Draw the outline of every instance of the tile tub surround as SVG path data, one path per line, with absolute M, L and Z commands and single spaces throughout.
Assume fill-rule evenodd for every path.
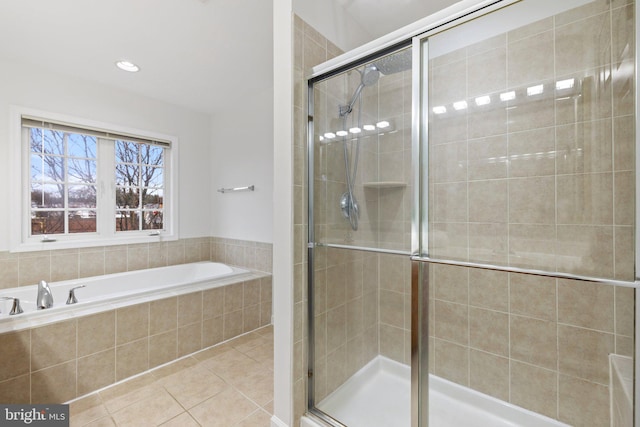
M 268 426 L 273 409 L 273 327 L 267 326 L 147 372 L 141 375 L 70 402 L 70 427 L 97 426 L 138 426 L 143 424 L 181 427 L 214 426 Z
M 267 243 L 212 237 L 185 238 L 175 241 L 144 244 L 119 245 L 113 246 L 15 253 L 0 250 L 0 289 L 32 285 L 44 280 L 51 282 L 158 267 L 202 261 L 214 261 L 268 273 L 272 272 L 272 245 Z
M 0 401 L 7 403 L 30 403 L 63 402 L 91 392 L 152 368 L 266 325 L 271 323 L 271 298 L 272 282 L 271 275 L 264 276 L 219 287 L 119 308 L 29 329 L 1 334 L 0 361 Z

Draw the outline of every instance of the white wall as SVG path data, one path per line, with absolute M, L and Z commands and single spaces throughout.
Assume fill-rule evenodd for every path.
M 269 89 L 255 93 L 250 98 L 229 106 L 228 110 L 214 114 L 212 120 L 212 159 L 210 165 L 212 177 L 212 201 L 211 236 L 272 243 L 273 239 L 273 216 L 274 212 L 273 195 L 273 89 Z M 255 191 L 251 192 L 221 193 L 216 190 L 223 188 L 244 187 L 255 185 Z
M 180 167 L 178 196 L 179 200 L 180 238 L 210 236 L 211 203 L 210 154 L 211 123 L 209 115 L 188 110 L 117 89 L 9 62 L 0 62 L 0 200 L 7 201 L 9 196 L 9 144 L 16 142 L 9 139 L 9 105 L 15 105 L 154 132 L 162 133 L 178 137 L 180 146 L 179 161 Z M 9 217 L 6 209 L 0 209 L 0 251 L 9 250 Z
M 293 12 L 330 40 L 337 46 L 343 50 L 347 51 L 357 47 L 375 38 L 369 31 L 354 20 L 338 3 L 333 0 L 293 0 Z

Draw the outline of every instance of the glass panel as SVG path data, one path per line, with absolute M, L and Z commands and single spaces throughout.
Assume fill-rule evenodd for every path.
M 116 231 L 140 230 L 140 224 L 139 215 L 136 211 L 132 211 L 116 210 Z
M 32 183 L 31 190 L 31 206 L 37 208 L 64 208 L 64 195 L 65 187 L 64 185 L 40 184 Z
M 95 183 L 97 175 L 96 168 L 96 161 L 94 160 L 71 158 L 67 159 L 68 169 L 68 180 L 72 182 Z
M 44 153 L 51 155 L 65 155 L 65 134 L 64 132 L 45 129 L 43 131 L 44 142 L 43 143 L 44 149 Z
M 68 200 L 68 204 L 69 208 L 96 208 L 96 204 L 97 190 L 95 186 L 87 185 L 71 185 L 67 188 L 69 188 Z
M 162 147 L 153 145 L 143 144 L 141 147 L 141 161 L 143 164 L 159 166 L 163 166 L 163 160 L 164 150 Z
M 116 184 L 120 186 L 139 186 L 139 173 L 140 169 L 138 165 L 116 164 Z
M 527 18 L 527 8 L 536 8 L 531 0 L 430 38 L 429 85 L 429 175 L 432 193 L 430 200 L 430 255 L 434 257 L 627 280 L 634 279 L 632 239 L 618 239 L 624 235 L 633 236 L 634 170 L 633 86 L 634 52 L 633 6 L 585 2 L 584 6 L 564 11 L 569 6 L 557 6 L 561 10 L 534 14 L 535 19 Z M 570 43 L 575 39 L 581 40 L 579 47 Z
M 118 140 L 115 142 L 115 146 L 116 162 L 125 163 L 139 163 L 138 150 L 139 144 L 132 142 Z
M 30 148 L 31 151 L 37 153 L 43 153 L 43 129 L 37 128 L 29 128 Z
M 69 211 L 68 221 L 69 233 L 77 233 L 96 232 L 96 211 L 92 210 L 80 210 L 76 211 Z
M 42 156 L 42 160 L 44 168 L 43 171 L 45 175 L 41 177 L 44 181 L 53 182 L 64 182 L 65 178 L 64 169 L 64 157 Z
M 140 206 L 140 194 L 137 188 L 116 188 L 116 206 L 119 208 L 136 208 Z
M 143 215 L 144 219 L 142 226 L 142 230 L 153 229 L 163 229 L 163 214 L 162 210 L 155 210 L 151 211 L 143 211 Z
M 411 103 L 410 99 L 411 77 L 411 50 L 404 50 L 314 84 L 314 120 L 315 192 L 316 240 L 336 244 L 410 251 L 409 235 L 411 214 Z
M 159 167 L 142 167 L 142 186 L 162 188 L 164 183 L 163 176 L 163 168 Z
M 314 187 L 313 202 L 316 242 L 385 250 L 410 251 L 411 196 L 411 54 L 408 48 L 314 84 Z M 312 395 L 318 409 L 348 426 L 410 426 L 410 322 L 410 262 L 408 256 L 331 247 L 315 246 L 313 259 L 314 283 L 314 305 L 310 312 L 314 319 Z M 382 400 L 375 397 L 386 390 L 390 397 Z
M 74 157 L 79 157 L 83 158 L 96 159 L 96 152 L 97 142 L 96 137 L 86 135 L 78 134 L 68 134 L 68 155 Z
M 428 119 L 428 178 L 429 257 L 493 265 L 492 269 L 430 263 L 429 280 L 429 390 L 430 426 L 478 425 L 587 425 L 592 426 L 631 425 L 633 414 L 634 319 L 635 289 L 610 284 L 504 271 L 499 268 L 513 267 L 623 280 L 634 279 L 635 128 L 634 103 L 634 2 L 581 1 L 575 3 L 523 1 L 428 38 L 428 56 L 422 65 L 423 81 L 428 83 L 422 116 Z M 513 405 L 513 416 L 501 411 L 467 413 L 464 398 L 473 390 L 479 400 L 494 398 Z M 453 407 L 442 400 L 453 397 L 452 389 L 457 397 Z
M 54 234 L 64 233 L 64 213 L 60 211 L 38 211 L 32 212 L 31 225 L 31 235 Z

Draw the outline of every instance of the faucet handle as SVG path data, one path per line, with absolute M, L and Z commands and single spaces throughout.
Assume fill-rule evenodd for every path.
M 78 301 L 75 295 L 75 290 L 81 288 L 83 288 L 87 285 L 81 285 L 74 287 L 69 290 L 69 294 L 68 298 L 66 302 L 67 305 L 77 303 Z
M 0 297 L 0 300 L 13 300 L 12 308 L 11 309 L 9 313 L 9 315 L 14 315 L 23 313 L 23 309 L 21 307 L 19 298 L 11 297 Z

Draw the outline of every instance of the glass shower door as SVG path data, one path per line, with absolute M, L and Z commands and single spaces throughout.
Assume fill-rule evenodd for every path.
M 411 51 L 407 48 L 384 54 L 341 70 L 330 76 L 311 82 L 309 96 L 313 106 L 309 127 L 313 134 L 310 153 L 310 193 L 309 310 L 309 370 L 309 404 L 315 414 L 336 425 L 379 427 L 410 424 L 410 251 L 412 198 L 411 153 Z
M 603 426 L 628 424 L 633 418 L 635 174 L 635 4 L 631 1 L 571 1 L 526 0 L 422 38 L 422 149 L 427 151 L 423 203 L 423 255 L 414 259 L 428 266 L 429 312 L 429 426 L 518 424 Z M 464 400 L 480 401 L 482 410 L 465 412 Z

